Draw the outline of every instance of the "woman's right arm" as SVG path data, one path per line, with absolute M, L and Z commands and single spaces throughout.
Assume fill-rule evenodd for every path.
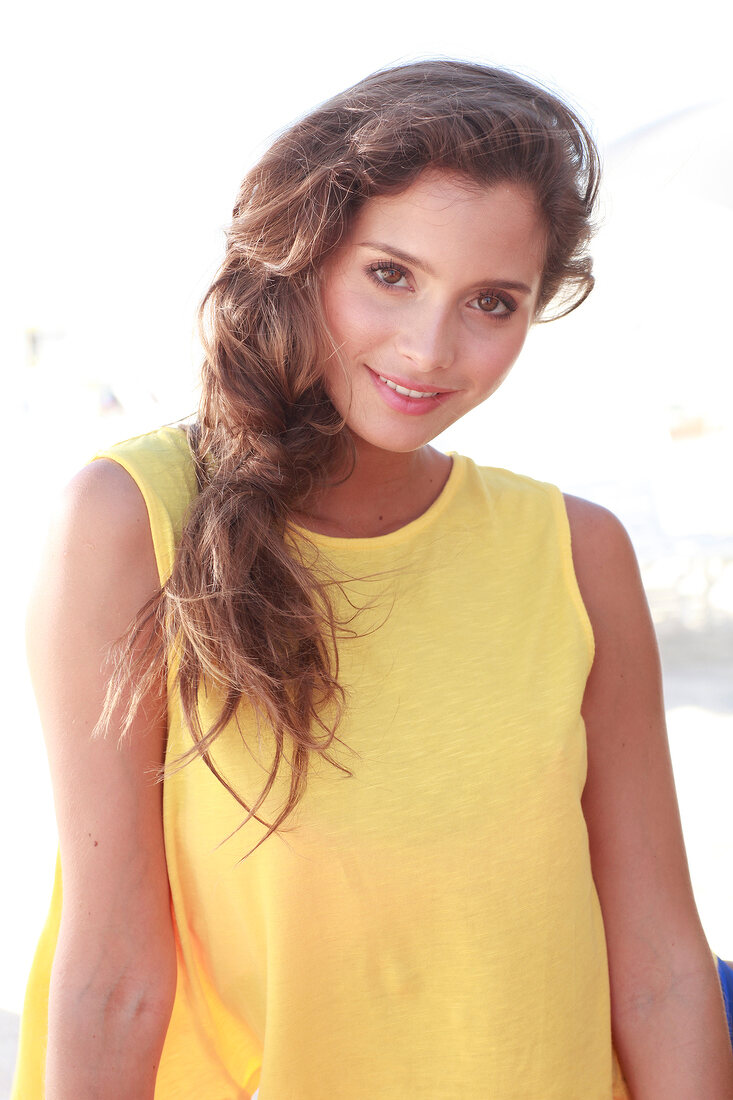
M 176 961 L 162 829 L 162 786 L 154 777 L 164 757 L 165 724 L 163 699 L 147 697 L 125 741 L 120 746 L 115 722 L 105 738 L 91 738 L 106 695 L 108 650 L 160 585 L 145 504 L 132 478 L 116 463 L 102 459 L 83 469 L 71 483 L 52 528 L 28 618 L 29 663 L 49 755 L 59 833 L 63 883 L 63 912 L 50 986 L 46 1100 L 152 1100 L 158 1064 L 175 993 Z

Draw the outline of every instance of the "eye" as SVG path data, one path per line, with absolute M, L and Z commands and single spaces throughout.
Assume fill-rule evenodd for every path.
M 516 303 L 507 295 L 503 295 L 491 292 L 485 292 L 475 299 L 475 308 L 482 312 L 490 314 L 494 316 L 507 316 L 515 311 L 517 307 Z
M 380 261 L 369 266 L 368 270 L 370 275 L 377 284 L 390 288 L 398 286 L 407 276 L 406 270 L 400 266 L 390 261 Z

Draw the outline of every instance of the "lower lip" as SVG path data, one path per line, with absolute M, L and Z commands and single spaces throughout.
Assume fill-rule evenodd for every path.
M 371 379 L 386 403 L 397 411 L 411 415 L 421 415 L 429 412 L 442 405 L 451 394 L 451 391 L 440 392 L 435 396 L 419 398 L 414 398 L 397 392 L 380 379 L 374 371 L 368 368 Z

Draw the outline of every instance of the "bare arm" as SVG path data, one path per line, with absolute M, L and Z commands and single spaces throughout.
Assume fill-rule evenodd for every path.
M 624 529 L 612 515 L 584 501 L 567 498 L 577 578 L 596 638 L 596 655 L 582 706 L 588 737 L 588 778 L 582 802 L 589 832 L 593 871 L 602 907 L 608 944 L 614 1040 L 633 1100 L 731 1100 L 733 1096 L 733 1062 L 715 965 L 698 919 L 689 878 L 666 735 L 657 646 L 633 551 Z
M 162 830 L 161 787 L 153 775 L 164 755 L 165 722 L 141 712 L 126 742 L 119 747 L 114 728 L 105 739 L 90 738 L 100 712 L 106 687 L 105 657 L 108 645 L 119 637 L 159 584 L 145 504 L 132 479 L 115 463 L 100 460 L 83 470 L 71 484 L 51 533 L 28 619 L 29 662 L 48 749 L 59 830 L 64 892 L 61 929 L 51 978 L 46 1100 L 112 1100 L 153 1098 L 157 1066 L 174 997 L 176 968 Z M 150 715 L 160 714 L 158 699 L 150 698 L 143 709 Z

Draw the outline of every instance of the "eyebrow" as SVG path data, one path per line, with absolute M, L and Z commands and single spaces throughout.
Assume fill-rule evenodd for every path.
M 403 251 L 383 242 L 369 241 L 363 241 L 357 246 L 372 248 L 404 262 L 410 266 L 418 268 L 434 278 L 436 272 L 430 265 L 409 253 Z M 487 286 L 493 286 L 520 291 L 530 295 L 533 291 L 527 284 L 518 281 L 501 279 L 487 279 L 483 281 L 479 280 L 479 284 Z

